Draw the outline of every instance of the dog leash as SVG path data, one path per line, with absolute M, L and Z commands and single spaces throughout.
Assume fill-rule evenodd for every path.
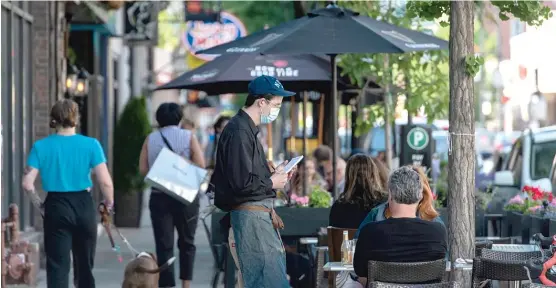
M 111 230 L 111 226 L 110 213 L 104 203 L 100 203 L 98 207 L 99 212 L 101 216 L 101 222 L 109 238 L 109 240 L 112 246 L 112 250 L 117 254 L 118 260 L 121 264 L 123 261 L 121 249 L 115 242 L 112 235 Z M 131 252 L 136 256 L 140 253 L 133 248 L 127 239 L 119 230 L 115 225 L 114 227 L 121 239 L 126 245 Z

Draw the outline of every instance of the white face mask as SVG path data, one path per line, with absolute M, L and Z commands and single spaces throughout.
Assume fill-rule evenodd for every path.
M 269 114 L 270 115 L 267 115 L 261 114 L 261 124 L 268 124 L 276 120 L 279 114 L 281 108 L 271 107 Z

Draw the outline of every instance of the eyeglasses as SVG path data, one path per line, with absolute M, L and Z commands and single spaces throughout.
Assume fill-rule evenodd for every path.
M 281 105 L 283 104 L 279 103 L 274 103 L 268 100 L 267 99 L 267 103 L 271 106 L 277 108 L 281 108 Z

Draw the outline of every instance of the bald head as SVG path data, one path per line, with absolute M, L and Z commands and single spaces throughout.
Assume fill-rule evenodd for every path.
M 336 180 L 336 184 L 338 184 L 342 182 L 344 178 L 345 175 L 346 163 L 343 159 L 338 157 L 337 159 Z M 332 161 L 327 161 L 324 165 L 324 167 L 325 177 L 329 185 L 332 186 L 333 182 L 333 165 Z

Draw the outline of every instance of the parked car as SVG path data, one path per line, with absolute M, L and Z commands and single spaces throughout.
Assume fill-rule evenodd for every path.
M 503 169 L 494 174 L 493 191 L 493 198 L 489 206 L 489 213 L 500 213 L 509 199 L 519 193 L 525 185 L 531 185 L 536 186 L 544 190 L 551 190 L 552 186 L 548 179 L 551 170 L 554 157 L 556 154 L 556 126 L 551 126 L 543 128 L 531 130 L 526 130 L 515 142 L 503 165 Z

